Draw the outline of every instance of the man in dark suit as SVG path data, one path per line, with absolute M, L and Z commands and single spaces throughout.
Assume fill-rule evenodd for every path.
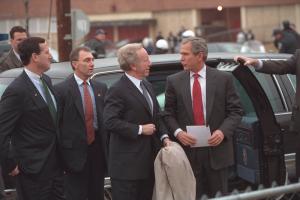
M 112 198 L 115 200 L 151 200 L 153 191 L 154 175 L 153 169 L 154 161 L 157 151 L 160 146 L 159 138 L 166 146 L 169 141 L 167 133 L 159 113 L 159 106 L 150 83 L 143 79 L 149 75 L 150 65 L 149 57 L 145 49 L 139 44 L 128 44 L 118 50 L 118 60 L 121 68 L 125 73 L 108 91 L 105 98 L 104 119 L 105 126 L 110 133 L 109 154 L 109 169 L 112 185 Z
M 237 94 L 234 87 L 231 75 L 217 70 L 205 65 L 207 54 L 207 46 L 204 39 L 195 37 L 191 37 L 183 40 L 181 44 L 181 62 L 185 70 L 167 77 L 165 112 L 164 114 L 166 123 L 172 133 L 184 148 L 193 170 L 196 180 L 196 187 L 197 198 L 200 198 L 204 193 L 212 197 L 219 191 L 223 193 L 227 193 L 227 168 L 234 163 L 232 136 L 241 119 L 242 111 L 241 105 Z M 204 147 L 190 148 L 196 143 L 196 139 L 186 132 L 186 125 L 210 126 L 211 136 L 208 140 L 209 147 Z
M 50 200 L 63 199 L 63 188 L 62 169 L 59 163 L 58 149 L 57 145 L 59 134 L 57 123 L 59 108 L 52 86 L 50 78 L 43 73 L 50 68 L 51 56 L 49 52 L 49 48 L 45 40 L 39 37 L 26 38 L 18 47 L 21 59 L 24 65 L 24 71 L 7 88 L 4 92 L 0 102 L 0 161 L 7 160 L 7 155 L 11 154 L 10 150 L 13 149 L 13 160 L 15 164 L 11 173 L 12 176 L 17 176 L 17 192 L 19 197 L 23 200 Z
M 7 55 L 4 55 L 0 62 L 0 73 L 3 71 L 10 69 L 15 68 L 23 67 L 22 61 L 21 61 L 18 48 L 18 44 L 28 37 L 27 31 L 22 27 L 20 26 L 14 26 L 10 31 L 10 38 L 11 48 Z
M 300 87 L 300 49 L 298 49 L 290 58 L 286 60 L 276 61 L 269 60 L 263 61 L 256 59 L 240 56 L 235 57 L 235 60 L 238 61 L 243 62 L 245 66 L 249 66 L 253 67 L 259 72 L 270 74 L 291 74 L 296 75 L 296 92 L 295 99 L 293 107 L 291 120 L 290 125 L 290 131 L 298 133 L 298 135 L 295 135 L 295 139 L 299 138 L 300 128 L 300 95 L 299 91 Z M 296 153 L 296 171 L 297 177 L 300 177 L 300 145 Z
M 66 172 L 65 179 L 66 179 L 65 186 L 67 200 L 99 200 L 104 198 L 104 173 L 106 166 L 106 134 L 102 123 L 103 117 L 104 97 L 107 89 L 106 85 L 89 79 L 93 73 L 94 65 L 94 59 L 90 49 L 86 47 L 80 47 L 73 49 L 70 55 L 71 65 L 74 71 L 74 74 L 55 87 L 62 105 L 62 119 L 60 123 L 61 137 L 61 150 Z

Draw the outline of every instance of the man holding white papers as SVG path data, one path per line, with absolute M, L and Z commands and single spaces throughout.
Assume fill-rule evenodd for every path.
M 205 63 L 207 56 L 207 46 L 204 39 L 196 37 L 190 37 L 182 41 L 180 53 L 181 55 L 181 62 L 185 70 L 170 76 L 167 79 L 165 113 L 165 120 L 172 133 L 184 148 L 193 169 L 196 180 L 197 200 L 204 194 L 212 197 L 220 190 L 223 194 L 227 192 L 227 168 L 234 163 L 232 136 L 236 128 L 239 124 L 243 113 L 238 95 L 236 93 L 231 75 L 206 66 Z M 200 129 L 198 134 L 204 134 L 208 131 L 203 126 L 209 127 L 210 133 L 207 142 L 209 146 L 197 145 L 197 139 L 205 138 L 201 136 L 196 137 L 187 132 L 187 126 L 196 126 Z

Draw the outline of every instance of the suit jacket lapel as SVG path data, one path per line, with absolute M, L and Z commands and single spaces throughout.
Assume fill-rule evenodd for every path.
M 145 98 L 135 85 L 130 81 L 128 77 L 124 74 L 122 78 L 122 82 L 123 81 L 126 83 L 123 85 L 126 85 L 131 93 L 139 100 L 151 116 L 152 116 L 151 111 L 146 100 L 145 99 Z
M 183 95 L 183 101 L 184 103 L 190 119 L 191 123 L 194 123 L 193 110 L 191 94 L 190 77 L 190 72 L 188 71 L 184 71 L 184 73 L 182 77 L 182 81 L 183 82 L 177 83 L 181 85 L 181 91 Z
M 209 67 L 207 65 L 206 72 L 206 122 L 207 124 L 210 118 L 211 113 L 214 102 L 215 95 L 215 91 L 217 83 L 217 79 L 215 77 L 214 71 Z
M 159 104 L 158 106 L 156 96 L 152 88 L 147 81 L 143 81 L 144 84 L 151 98 L 153 105 L 153 116 L 155 115 L 158 110 Z M 147 109 L 150 111 L 148 112 L 151 112 L 150 108 L 149 107 L 149 106 L 146 107 L 150 109 Z
M 31 97 L 33 101 L 36 105 L 38 108 L 47 107 L 49 106 L 47 104 L 37 89 L 32 82 L 24 70 L 21 76 L 22 76 L 28 88 L 30 97 Z M 53 121 L 52 117 L 48 108 L 48 117 L 50 121 Z
M 69 78 L 70 88 L 71 94 L 73 99 L 74 99 L 75 106 L 83 120 L 85 121 L 84 111 L 83 108 L 83 104 L 80 91 L 79 90 L 78 84 L 77 83 L 73 75 Z
M 103 120 L 98 118 L 101 117 L 102 119 L 102 115 L 99 114 L 102 113 L 103 113 L 103 109 L 104 105 L 100 105 L 103 103 L 103 99 L 102 101 L 101 98 L 104 98 L 102 93 L 99 88 L 97 88 L 95 87 L 93 82 L 95 81 L 91 80 L 90 82 L 92 87 L 95 99 L 96 108 L 96 112 L 98 121 L 99 121 Z

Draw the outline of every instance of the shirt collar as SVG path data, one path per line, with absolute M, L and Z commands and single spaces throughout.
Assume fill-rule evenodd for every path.
M 140 88 L 140 84 L 141 80 L 134 77 L 130 75 L 125 72 L 125 75 L 133 82 L 136 87 Z
M 39 81 L 41 77 L 41 76 L 31 71 L 25 67 L 24 68 L 25 73 L 31 78 L 31 79 Z
M 75 80 L 80 87 L 82 85 L 84 81 L 80 78 L 74 73 L 74 76 Z M 90 85 L 90 79 L 89 79 L 85 81 L 88 83 L 86 84 Z
M 205 79 L 206 77 L 206 66 L 205 63 L 203 67 L 198 73 L 200 76 L 201 77 Z M 190 72 L 190 77 L 193 78 L 193 76 L 195 73 L 191 71 Z

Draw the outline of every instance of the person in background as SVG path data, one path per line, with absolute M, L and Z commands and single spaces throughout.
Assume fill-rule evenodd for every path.
M 283 30 L 277 29 L 276 28 L 273 32 L 274 42 L 275 47 L 278 49 L 279 53 L 285 53 L 294 54 L 296 50 L 297 48 L 298 50 L 297 40 L 295 36 L 291 33 L 289 32 L 285 32 L 284 34 Z
M 161 39 L 165 39 L 164 38 L 161 31 L 159 31 L 157 37 L 156 35 L 156 40 L 154 41 L 157 41 Z
M 155 49 L 152 38 L 146 37 L 145 37 L 142 42 L 142 44 L 145 49 L 149 55 L 153 54 L 155 53 Z
M 92 51 L 94 58 L 105 58 L 106 56 L 106 33 L 103 29 L 100 29 L 96 30 L 94 38 L 90 39 L 83 45 L 89 47 Z
M 102 123 L 103 117 L 104 98 L 107 88 L 105 84 L 89 79 L 93 73 L 94 65 L 94 59 L 90 49 L 86 47 L 79 47 L 72 50 L 70 54 L 70 61 L 74 74 L 54 87 L 57 92 L 62 106 L 62 118 L 60 122 L 61 138 L 61 150 L 63 162 L 65 166 L 65 188 L 67 200 L 103 200 L 104 196 L 104 173 L 106 169 L 106 159 L 107 150 L 106 133 Z
M 145 78 L 149 75 L 151 62 L 147 53 L 141 44 L 133 43 L 121 47 L 118 52 L 118 60 L 120 67 L 124 72 L 124 75 L 113 85 L 109 89 L 105 98 L 104 119 L 104 124 L 110 135 L 109 148 L 109 174 L 111 178 L 112 190 L 112 198 L 115 200 L 152 200 L 154 181 L 154 160 L 161 145 L 160 139 L 165 145 L 169 144 L 168 134 L 159 112 L 159 105 L 151 85 Z
M 233 141 L 233 134 L 240 122 L 243 112 L 240 101 L 234 86 L 233 79 L 231 75 L 208 66 L 205 63 L 208 53 L 206 42 L 203 38 L 195 37 L 190 37 L 182 40 L 180 52 L 181 60 L 184 70 L 175 74 L 168 76 L 166 85 L 164 119 L 174 139 L 180 143 L 184 149 L 191 164 L 196 180 L 196 196 L 198 200 L 202 195 L 207 194 L 211 199 L 218 191 L 226 195 L 228 188 L 228 167 L 234 164 Z M 204 147 L 191 147 L 196 143 L 196 139 L 187 132 L 187 126 L 195 126 L 206 126 L 210 128 L 211 136 L 207 141 L 210 146 Z
M 286 33 L 287 35 L 291 34 L 292 35 L 296 38 L 296 48 L 299 49 L 300 47 L 300 36 L 294 28 L 293 30 L 291 23 L 287 20 L 286 20 L 282 22 L 283 28 L 282 32 L 284 36 Z
M 12 146 L 13 154 L 10 161 L 14 163 L 11 170 L 11 175 L 16 177 L 18 198 L 26 200 L 60 200 L 64 199 L 63 172 L 60 162 L 60 156 L 58 147 L 58 143 L 60 135 L 58 124 L 60 113 L 60 107 L 57 101 L 56 94 L 53 89 L 50 77 L 43 73 L 50 69 L 51 56 L 47 42 L 43 38 L 37 37 L 29 37 L 21 42 L 18 46 L 20 57 L 24 66 L 24 70 L 5 90 L 0 101 L 0 162 L 6 161 Z
M 28 37 L 28 35 L 27 30 L 20 26 L 15 26 L 11 28 L 10 33 L 10 38 L 11 48 L 7 55 L 4 55 L 0 62 L 0 73 L 4 71 L 9 69 L 23 67 L 22 61 L 21 61 L 18 48 L 18 44 Z
M 249 41 L 256 39 L 255 38 L 255 36 L 251 29 L 249 29 L 246 34 L 246 40 Z
M 169 47 L 170 53 L 175 53 L 175 48 L 177 44 L 178 40 L 176 36 L 174 36 L 172 32 L 170 32 L 168 37 L 167 39 Z
M 155 54 L 165 54 L 169 52 L 169 47 L 168 43 L 165 39 L 161 39 L 157 41 L 155 45 Z

